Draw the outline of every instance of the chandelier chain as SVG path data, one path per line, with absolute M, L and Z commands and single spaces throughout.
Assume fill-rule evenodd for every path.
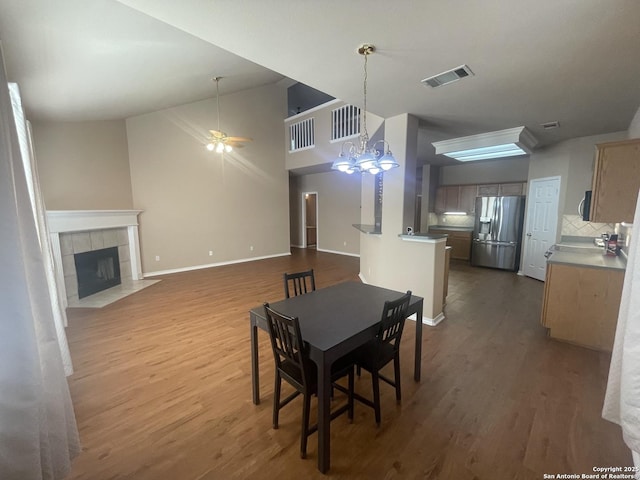
M 369 52 L 365 51 L 364 56 L 364 80 L 363 85 L 364 99 L 363 124 L 364 134 L 365 138 L 368 138 L 367 125 L 367 85 L 368 75 L 367 64 Z

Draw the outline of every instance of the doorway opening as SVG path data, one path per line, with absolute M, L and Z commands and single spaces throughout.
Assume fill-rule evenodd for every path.
M 318 209 L 317 192 L 302 192 L 302 206 L 301 210 L 302 214 L 302 219 L 301 223 L 302 227 L 302 244 L 303 248 L 317 248 L 318 229 L 317 227 Z

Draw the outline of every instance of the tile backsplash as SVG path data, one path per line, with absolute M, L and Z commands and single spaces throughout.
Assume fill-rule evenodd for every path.
M 430 214 L 430 225 L 450 226 L 465 227 L 473 227 L 474 225 L 475 216 L 469 215 L 442 215 Z
M 613 233 L 615 230 L 615 224 L 599 223 L 583 221 L 581 216 L 577 215 L 563 215 L 561 235 L 565 236 L 598 237 L 604 233 Z

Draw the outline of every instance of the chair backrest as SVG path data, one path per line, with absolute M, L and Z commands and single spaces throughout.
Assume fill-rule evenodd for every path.
M 386 301 L 384 305 L 380 326 L 377 336 L 378 342 L 383 343 L 392 344 L 395 350 L 399 349 L 400 341 L 411 297 L 411 290 L 401 297 L 392 301 Z
M 276 367 L 287 380 L 296 384 L 303 388 L 308 384 L 307 372 L 305 366 L 305 357 L 306 353 L 301 334 L 298 318 L 287 316 L 270 308 L 269 304 L 265 302 L 264 306 L 272 348 L 276 365 Z
M 290 298 L 291 295 L 296 296 L 316 290 L 315 283 L 314 272 L 312 268 L 311 270 L 288 274 L 290 273 L 284 273 L 284 289 L 286 298 Z

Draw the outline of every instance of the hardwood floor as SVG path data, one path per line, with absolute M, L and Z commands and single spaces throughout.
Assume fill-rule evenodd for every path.
M 174 480 L 353 478 L 372 479 L 413 478 L 436 479 L 542 479 L 544 473 L 592 473 L 593 467 L 631 465 L 630 455 L 622 441 L 619 427 L 600 419 L 610 355 L 550 340 L 539 323 L 543 283 L 511 273 L 470 267 L 462 263 L 452 263 L 445 322 L 424 329 L 422 382 L 412 381 L 415 324 L 408 322 L 403 335 L 401 357 L 403 401 L 396 406 L 394 388 L 381 385 L 382 425 L 376 429 L 372 409 L 358 404 L 352 425 L 344 415 L 332 422 L 332 471 L 326 477 L 317 471 L 317 436 L 310 437 L 307 460 L 299 459 L 299 422 L 302 409 L 298 399 L 280 412 L 280 429 L 271 429 L 273 361 L 267 334 L 260 334 L 261 405 L 251 403 L 248 310 L 264 301 L 283 299 L 282 272 L 314 268 L 318 289 L 345 280 L 357 280 L 360 259 L 295 248 L 291 256 L 164 276 L 161 282 L 103 309 L 70 309 L 68 335 L 76 373 L 69 380 L 84 452 L 74 461 L 71 479 L 170 479 Z M 370 395 L 370 378 L 365 372 L 355 385 L 359 394 Z

